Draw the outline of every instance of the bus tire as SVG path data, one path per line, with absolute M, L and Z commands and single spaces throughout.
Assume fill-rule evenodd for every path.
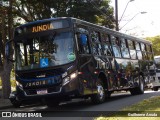
M 154 91 L 158 91 L 158 87 L 153 87 L 153 89 Z
M 140 94 L 144 94 L 144 81 L 143 76 L 140 75 L 139 78 L 139 84 L 138 91 L 136 91 Z
M 91 96 L 91 99 L 94 104 L 99 104 L 104 102 L 106 97 L 105 94 L 104 85 L 103 87 L 102 81 L 98 80 L 96 87 L 97 87 L 97 93 Z
M 49 108 L 56 107 L 58 106 L 60 102 L 58 100 L 48 99 L 46 100 L 46 104 Z
M 10 99 L 10 100 L 12 104 L 15 108 L 19 108 L 20 107 L 22 103 L 21 102 L 16 100 L 17 99 Z
M 105 94 L 106 99 L 109 99 L 111 96 L 112 92 L 107 91 Z
M 143 94 L 144 92 L 144 81 L 143 76 L 140 75 L 139 78 L 139 83 L 137 87 L 131 89 L 130 92 L 132 95 Z

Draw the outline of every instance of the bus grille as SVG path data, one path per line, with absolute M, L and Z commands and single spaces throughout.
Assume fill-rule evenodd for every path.
M 58 85 L 57 87 L 53 87 L 47 88 L 48 93 L 60 92 L 58 91 L 60 91 L 60 87 Z M 37 95 L 37 89 L 29 89 L 25 90 L 26 94 L 29 95 Z

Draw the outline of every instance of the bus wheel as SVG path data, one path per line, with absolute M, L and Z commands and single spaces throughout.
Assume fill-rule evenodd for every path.
M 48 99 L 46 101 L 46 105 L 51 108 L 53 107 L 57 107 L 58 106 L 60 102 L 58 100 Z
M 158 91 L 158 87 L 153 87 L 153 89 L 154 91 Z
M 109 99 L 111 96 L 112 92 L 108 92 L 108 90 L 105 94 L 106 99 Z
M 91 99 L 94 104 L 99 104 L 104 102 L 105 100 L 105 92 L 102 82 L 99 80 L 97 84 L 97 93 L 91 96 Z
M 139 76 L 139 85 L 137 90 L 138 94 L 143 94 L 144 92 L 144 83 L 143 76 Z
M 143 94 L 144 92 L 144 83 L 143 76 L 140 75 L 139 78 L 139 83 L 137 87 L 131 89 L 130 91 L 132 95 Z
M 15 108 L 19 108 L 20 107 L 22 103 L 19 101 L 15 99 L 10 99 L 10 100 L 12 104 Z

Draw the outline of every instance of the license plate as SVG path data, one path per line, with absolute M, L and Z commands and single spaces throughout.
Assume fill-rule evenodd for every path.
M 44 90 L 37 90 L 37 94 L 47 94 L 47 92 L 48 94 L 47 89 L 42 89 Z

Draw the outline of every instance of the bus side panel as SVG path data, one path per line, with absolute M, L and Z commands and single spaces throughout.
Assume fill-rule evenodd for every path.
M 130 87 L 133 87 L 134 85 L 134 78 L 138 76 L 138 73 L 135 71 L 137 71 L 139 67 L 138 62 L 137 60 L 121 59 L 116 59 L 115 64 L 115 70 L 117 70 L 117 76 L 116 74 L 117 83 L 116 83 L 118 88 L 120 89 L 122 88 L 126 88 L 126 89 Z

